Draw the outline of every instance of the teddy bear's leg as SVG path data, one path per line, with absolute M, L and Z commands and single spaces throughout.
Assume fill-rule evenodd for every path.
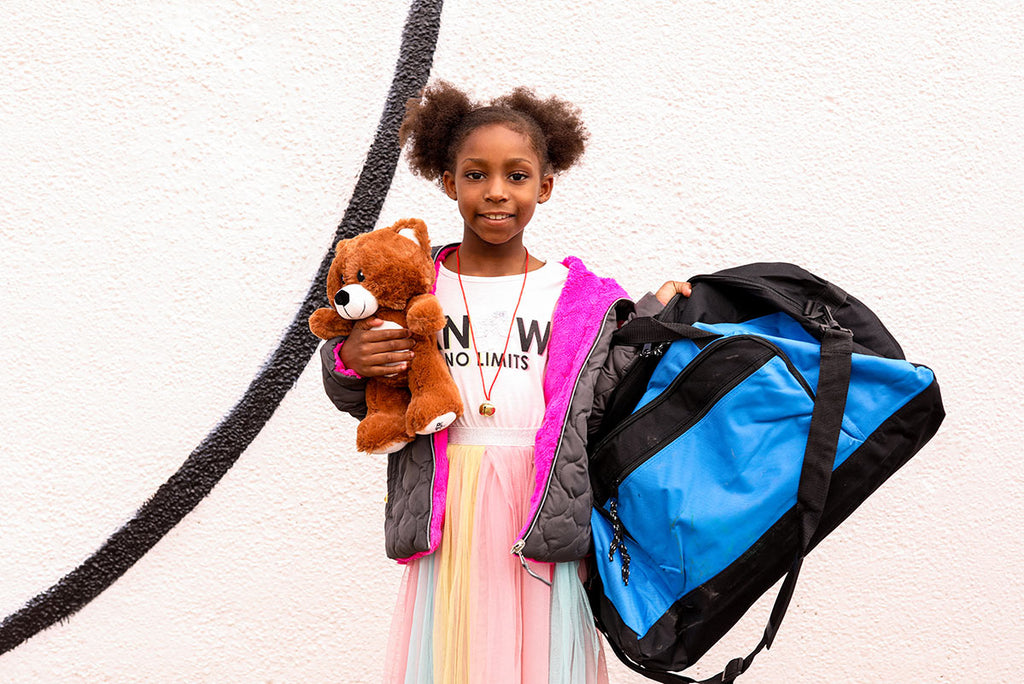
M 411 440 L 405 429 L 405 415 L 410 395 L 405 388 L 391 387 L 378 382 L 372 382 L 367 384 L 366 395 L 368 414 L 357 426 L 357 450 L 371 454 L 385 454 L 397 451 Z
M 462 413 L 462 403 L 456 386 L 441 355 L 438 351 L 434 338 L 430 337 L 413 345 L 414 356 L 409 369 L 409 386 L 412 396 L 411 402 L 406 412 L 406 434 L 431 434 L 447 427 Z

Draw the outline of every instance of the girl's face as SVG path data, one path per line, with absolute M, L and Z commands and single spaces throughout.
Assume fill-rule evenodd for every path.
M 457 151 L 454 172 L 444 172 L 443 185 L 448 196 L 457 201 L 459 210 L 464 220 L 464 240 L 474 238 L 491 245 L 503 245 L 510 242 L 521 243 L 523 230 L 532 217 L 537 204 L 549 200 L 553 185 L 553 175 L 543 173 L 540 159 L 527 136 L 501 124 L 493 124 L 478 128 L 471 132 Z

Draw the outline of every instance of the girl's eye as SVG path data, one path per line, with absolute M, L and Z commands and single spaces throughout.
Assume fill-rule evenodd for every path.
M 482 180 L 484 176 L 483 173 L 476 171 L 470 171 L 465 174 L 467 179 L 472 180 Z
M 525 181 L 528 177 L 527 173 L 521 172 L 514 172 L 509 176 L 512 181 L 519 182 Z
M 359 270 L 356 276 L 357 282 L 362 282 L 365 280 L 365 276 L 362 270 Z

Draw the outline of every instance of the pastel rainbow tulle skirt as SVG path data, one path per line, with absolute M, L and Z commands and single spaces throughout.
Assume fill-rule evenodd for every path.
M 530 562 L 530 570 L 550 582 L 550 587 L 529 574 L 510 549 L 525 522 L 535 484 L 531 431 L 523 431 L 521 441 L 528 445 L 510 445 L 507 433 L 502 446 L 475 446 L 452 443 L 455 439 L 481 432 L 451 430 L 448 445 L 449 475 L 444 531 L 439 551 L 408 564 L 401 585 L 389 643 L 385 682 L 397 684 L 606 684 L 607 676 L 599 639 L 575 563 L 550 564 Z

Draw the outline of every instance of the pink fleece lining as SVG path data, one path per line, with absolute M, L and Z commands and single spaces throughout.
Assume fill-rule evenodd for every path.
M 340 374 L 356 378 L 363 378 L 357 372 L 351 369 L 347 368 L 341 358 L 340 352 L 345 340 L 343 340 L 337 344 L 333 350 L 335 362 L 334 371 Z
M 530 509 L 526 524 L 519 534 L 520 540 L 525 535 L 539 511 L 541 500 L 547 485 L 577 379 L 604 322 L 604 314 L 616 300 L 628 298 L 628 294 L 612 279 L 600 278 L 589 272 L 577 257 L 568 257 L 561 263 L 569 268 L 569 274 L 552 316 L 551 338 L 544 380 L 544 389 L 546 404 L 545 415 L 535 441 L 536 486 L 530 501 Z
M 446 257 L 458 248 L 459 244 L 454 244 L 452 245 L 448 245 L 440 249 L 438 253 L 435 257 L 435 278 L 431 293 L 436 294 L 437 281 L 442 263 Z

